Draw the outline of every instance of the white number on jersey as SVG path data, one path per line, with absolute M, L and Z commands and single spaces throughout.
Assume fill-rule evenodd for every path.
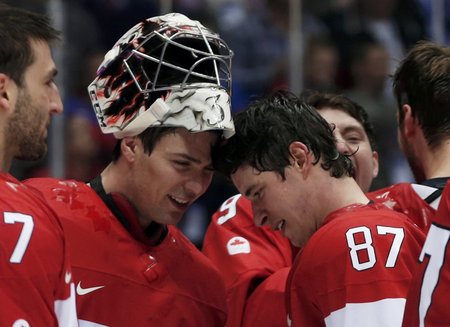
M 370 228 L 363 226 L 350 228 L 346 233 L 347 242 L 350 250 L 350 256 L 353 266 L 356 270 L 360 271 L 372 268 L 375 264 L 377 262 L 375 249 L 372 244 L 372 234 Z M 404 237 L 404 232 L 403 228 L 390 227 L 386 226 L 377 226 L 377 234 L 382 235 L 393 234 L 394 238 L 384 267 L 390 268 L 395 266 L 401 247 Z M 367 255 L 367 260 L 362 262 L 359 255 L 361 250 Z M 355 236 L 360 233 L 364 241 L 360 243 L 356 243 Z
M 220 212 L 223 213 L 219 218 L 218 216 L 217 223 L 220 225 L 224 224 L 227 221 L 235 216 L 237 211 L 236 208 L 236 204 L 238 200 L 241 196 L 241 194 L 238 194 L 230 198 L 223 203 L 220 208 Z
M 419 315 L 420 326 L 424 326 L 424 320 L 431 303 L 432 294 L 438 283 L 440 271 L 444 263 L 446 250 L 450 237 L 450 230 L 431 224 L 427 237 L 420 255 L 419 259 L 422 263 L 426 255 L 429 257 L 429 261 L 424 273 L 420 296 Z
M 4 222 L 7 224 L 23 223 L 23 227 L 16 245 L 12 254 L 10 258 L 10 263 L 20 263 L 28 246 L 34 227 L 34 222 L 32 216 L 19 213 L 5 212 L 4 215 Z

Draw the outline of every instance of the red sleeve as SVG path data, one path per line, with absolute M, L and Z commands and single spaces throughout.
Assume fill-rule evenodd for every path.
M 21 184 L 10 181 L 5 183 L 1 182 L 0 189 L 0 283 L 1 297 L 0 326 L 26 326 L 55 326 L 59 325 L 73 326 L 77 324 L 75 309 L 74 291 L 63 232 L 57 219 L 52 212 L 36 195 L 33 191 Z
M 403 326 L 408 327 L 425 326 L 429 327 L 446 326 L 450 325 L 450 303 L 448 299 L 450 292 L 450 187 L 450 183 L 447 183 L 442 195 L 439 207 L 428 232 L 426 240 L 419 258 L 419 265 L 411 286 L 406 305 Z
M 242 327 L 264 326 L 285 326 L 287 322 L 287 311 L 285 303 L 285 297 L 286 284 L 290 268 L 290 267 L 280 269 L 265 279 L 255 290 L 249 297 L 246 304 Z
M 342 214 L 330 220 L 314 234 L 298 257 L 289 277 L 288 298 L 288 306 L 293 326 L 326 326 L 330 327 L 363 326 L 399 326 L 402 320 L 405 300 L 416 262 L 424 237 L 422 232 L 405 217 L 387 209 L 374 210 L 368 205 L 361 209 Z
M 292 248 L 289 241 L 280 234 L 267 228 L 259 228 L 253 222 L 253 216 L 250 202 L 240 195 L 236 195 L 224 202 L 219 210 L 213 215 L 211 223 L 205 236 L 203 251 L 214 263 L 224 278 L 227 290 L 227 299 L 229 310 L 227 327 L 241 326 L 244 313 L 245 304 L 249 295 L 269 276 L 280 269 L 292 266 Z

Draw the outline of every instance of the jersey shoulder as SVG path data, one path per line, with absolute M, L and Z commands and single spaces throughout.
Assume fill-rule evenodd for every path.
M 40 192 L 49 206 L 53 209 L 62 220 L 85 220 L 83 219 L 96 220 L 106 216 L 111 220 L 112 214 L 106 206 L 101 198 L 96 194 L 94 190 L 85 183 L 73 180 L 63 180 L 52 178 L 34 178 L 23 181 L 26 185 Z
M 245 226 L 253 223 L 253 212 L 251 206 L 251 202 L 240 194 L 236 194 L 223 202 L 216 212 L 212 215 L 212 222 L 218 225 L 231 226 Z
M 450 180 L 446 185 L 443 191 L 440 203 L 432 223 L 435 223 L 443 227 L 450 229 Z
M 169 273 L 179 286 L 182 289 L 191 296 L 207 303 L 216 308 L 223 311 L 226 306 L 225 301 L 225 285 L 217 269 L 207 257 L 201 253 L 189 239 L 175 226 L 168 226 L 169 231 L 164 241 L 158 247 L 158 253 L 163 253 L 167 251 L 165 261 L 168 266 L 172 268 Z M 197 286 L 202 284 L 202 288 Z
M 326 263 L 331 258 L 340 258 L 350 259 L 349 252 L 351 245 L 357 246 L 365 242 L 373 244 L 386 244 L 391 242 L 391 238 L 385 238 L 382 229 L 387 229 L 393 231 L 398 231 L 413 238 L 415 243 L 419 244 L 423 243 L 424 237 L 424 233 L 416 226 L 403 214 L 389 209 L 379 204 L 372 204 L 351 209 L 338 210 L 327 217 L 325 224 L 316 231 L 307 243 L 302 255 L 309 260 Z
M 393 210 L 403 213 L 425 232 L 427 232 L 431 221 L 436 211 L 437 205 L 439 201 L 435 201 L 431 204 L 427 203 L 426 199 L 436 190 L 436 188 L 424 185 L 412 183 L 399 183 L 367 194 L 368 198 L 377 203 L 380 203 Z
M 7 178 L 3 175 L 0 181 L 0 207 L 2 212 L 10 212 L 32 216 L 37 219 L 36 224 L 36 228 L 43 228 L 49 231 L 57 232 L 61 235 L 61 225 L 56 215 L 40 192 L 33 188 L 13 178 Z

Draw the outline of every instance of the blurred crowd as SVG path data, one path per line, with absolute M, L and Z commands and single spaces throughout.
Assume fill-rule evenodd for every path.
M 65 177 L 88 181 L 97 175 L 101 167 L 107 164 L 115 142 L 113 138 L 100 133 L 90 103 L 86 89 L 105 53 L 128 28 L 144 18 L 155 16 L 167 10 L 183 13 L 218 31 L 234 52 L 232 105 L 235 112 L 243 109 L 250 100 L 280 87 L 289 87 L 289 74 L 300 74 L 303 88 L 342 93 L 363 106 L 368 112 L 375 129 L 380 159 L 380 174 L 371 186 L 375 189 L 402 181 L 413 181 L 408 166 L 398 147 L 396 133 L 396 104 L 391 93 L 392 86 L 390 76 L 408 49 L 419 40 L 436 38 L 431 0 L 301 0 L 302 67 L 298 67 L 298 72 L 290 70 L 288 63 L 289 47 L 289 5 L 294 1 L 284 0 L 176 0 L 172 1 L 144 0 L 81 0 L 77 1 L 59 1 L 63 12 L 51 14 L 63 17 L 64 40 L 62 49 L 64 66 L 63 83 L 65 107 L 64 118 L 64 136 L 64 145 Z M 225 199 L 236 192 L 230 183 L 216 175 L 209 191 L 188 211 L 181 227 L 196 245 L 200 246 L 211 215 Z M 20 179 L 51 174 L 48 157 L 36 164 L 16 161 L 11 172 Z M 13 0 L 10 4 L 41 12 L 48 11 L 54 0 Z M 444 15 L 442 42 L 450 44 L 450 0 L 442 0 Z

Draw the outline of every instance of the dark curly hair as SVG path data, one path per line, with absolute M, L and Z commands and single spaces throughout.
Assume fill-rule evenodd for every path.
M 213 164 L 218 171 L 229 176 L 244 164 L 248 164 L 260 171 L 275 171 L 285 178 L 285 169 L 290 163 L 289 145 L 293 142 L 299 141 L 305 144 L 314 156 L 314 165 L 322 159 L 321 165 L 323 169 L 330 171 L 330 176 L 339 177 L 350 174 L 352 167 L 350 159 L 338 152 L 332 130 L 327 122 L 319 115 L 317 111 L 291 92 L 284 90 L 279 90 L 266 97 L 255 101 L 247 108 L 234 116 L 236 134 L 220 147 L 213 152 Z
M 377 147 L 375 140 L 375 133 L 373 125 L 370 121 L 367 113 L 364 108 L 344 95 L 328 93 L 323 93 L 312 90 L 306 90 L 301 95 L 301 99 L 305 101 L 309 105 L 320 111 L 321 109 L 330 108 L 336 109 L 346 113 L 358 121 L 362 126 L 367 136 L 372 149 L 376 151 Z

